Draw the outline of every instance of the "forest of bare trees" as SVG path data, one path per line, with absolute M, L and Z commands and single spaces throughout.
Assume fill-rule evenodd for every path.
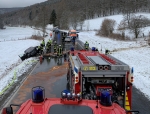
M 54 9 L 56 13 L 56 20 L 55 25 L 57 25 L 61 28 L 66 29 L 68 29 L 70 25 L 74 28 L 76 29 L 77 26 L 80 26 L 82 28 L 83 21 L 86 19 L 92 19 L 97 17 L 101 17 L 118 14 L 122 14 L 126 16 L 127 20 L 128 19 L 130 18 L 130 14 L 137 12 L 150 12 L 150 0 L 49 0 L 40 4 L 37 4 L 23 8 L 18 11 L 10 12 L 12 13 L 7 13 L 2 15 L 4 22 L 7 25 L 23 25 L 38 26 L 45 27 L 46 24 L 50 23 L 51 14 Z

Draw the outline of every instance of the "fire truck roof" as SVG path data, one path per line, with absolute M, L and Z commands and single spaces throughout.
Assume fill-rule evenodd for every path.
M 108 55 L 102 54 L 98 52 L 88 51 L 75 51 L 77 50 L 70 52 L 70 61 L 73 69 L 75 66 L 82 70 L 83 73 L 84 71 L 86 75 L 89 70 L 89 75 L 90 73 L 91 72 L 96 72 L 91 74 L 94 74 L 92 75 L 97 74 L 95 75 L 99 74 L 104 75 L 102 74 L 106 74 L 110 75 L 108 74 L 116 75 L 118 71 L 119 73 L 117 74 L 125 74 L 127 70 L 128 72 L 130 69 L 129 65 L 126 64 L 119 60 L 115 58 L 110 55 Z

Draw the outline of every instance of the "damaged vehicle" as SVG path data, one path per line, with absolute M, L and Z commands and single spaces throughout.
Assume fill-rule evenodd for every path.
M 19 57 L 20 57 L 22 61 L 28 58 L 36 56 L 39 52 L 38 47 L 39 46 L 34 46 L 36 47 L 30 47 L 24 51 L 24 53 L 19 55 Z

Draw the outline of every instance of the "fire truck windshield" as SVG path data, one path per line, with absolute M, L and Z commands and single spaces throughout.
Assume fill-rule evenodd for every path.
M 69 34 L 76 34 L 76 32 L 72 32 Z
M 54 104 L 56 105 L 52 105 L 49 110 L 48 114 L 93 114 L 93 110 L 89 107 L 88 106 L 74 105 L 66 105 Z

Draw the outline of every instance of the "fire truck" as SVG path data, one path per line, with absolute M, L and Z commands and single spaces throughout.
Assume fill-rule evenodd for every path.
M 61 98 L 45 98 L 45 90 L 43 87 L 39 86 L 32 88 L 32 99 L 30 99 L 20 105 L 21 104 L 10 104 L 10 106 L 8 107 L 3 108 L 2 113 L 3 114 L 13 114 L 14 112 L 13 106 L 18 107 L 19 107 L 19 110 L 14 114 L 62 114 L 104 114 L 139 114 L 139 111 L 127 111 L 125 110 L 120 106 L 116 103 L 112 103 L 110 94 L 108 91 L 102 92 L 100 100 L 86 100 L 88 99 L 82 100 L 80 92 L 79 94 L 71 93 L 67 90 L 63 90 L 61 93 Z
M 132 98 L 132 92 L 133 72 L 133 68 L 131 68 L 126 64 L 112 56 L 103 54 L 97 51 L 96 52 L 94 46 L 91 51 L 81 50 L 74 50 L 70 51 L 69 58 L 69 67 L 67 75 L 67 79 L 70 86 L 69 87 L 70 91 L 76 94 L 81 93 L 82 98 L 85 99 L 91 100 L 100 99 L 102 92 L 106 91 L 110 93 L 111 95 L 112 102 L 114 102 L 118 104 L 122 107 L 127 110 L 131 110 L 132 102 L 131 104 Z
M 74 38 L 78 38 L 78 34 L 76 33 L 79 33 L 75 30 L 69 30 L 68 35 Z

